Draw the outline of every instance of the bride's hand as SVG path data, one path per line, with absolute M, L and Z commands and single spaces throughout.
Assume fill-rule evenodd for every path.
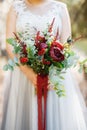
M 32 68 L 28 67 L 26 65 L 24 66 L 20 66 L 20 68 L 24 74 L 25 74 L 28 79 L 29 80 L 30 80 L 36 88 L 37 84 L 37 75 L 33 70 Z

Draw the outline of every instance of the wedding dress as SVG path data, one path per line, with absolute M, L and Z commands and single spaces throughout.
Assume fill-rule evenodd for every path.
M 35 93 L 35 89 L 33 85 L 20 70 L 20 69 L 16 67 L 14 71 L 10 73 L 10 78 L 9 76 L 10 81 L 7 84 L 6 90 L 4 95 L 5 98 L 4 103 L 3 116 L 1 130 L 38 130 L 38 122 L 37 118 L 38 114 L 37 109 L 37 96 Z M 78 85 L 73 78 L 70 70 L 68 70 L 64 77 L 65 78 L 63 82 L 64 85 L 66 90 L 66 96 L 64 97 L 59 98 L 56 94 L 54 90 L 50 90 L 48 91 L 47 102 L 47 129 L 45 130 L 87 130 L 86 115 L 86 107 L 80 92 L 77 87 Z M 57 2 L 53 0 L 50 0 L 43 3 L 44 4 L 37 5 L 32 8 L 32 5 L 27 5 L 25 1 L 26 0 L 14 0 L 13 4 L 12 5 L 17 14 L 16 31 L 19 32 L 23 32 L 23 35 L 27 35 L 28 32 L 30 35 L 30 37 L 35 35 L 37 29 L 38 30 L 43 31 L 43 30 L 48 27 L 46 26 L 51 23 L 53 18 L 55 17 L 55 22 L 53 28 L 54 35 L 56 32 L 57 27 L 59 31 L 59 38 L 61 42 L 64 42 L 71 33 L 70 22 L 69 16 L 66 5 L 65 4 L 61 2 Z

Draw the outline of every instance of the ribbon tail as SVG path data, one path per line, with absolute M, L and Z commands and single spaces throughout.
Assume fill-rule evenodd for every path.
M 41 77 L 37 76 L 37 95 L 38 109 L 38 130 L 43 130 L 43 126 L 42 117 L 42 88 L 40 82 L 39 84 L 40 80 L 40 78 Z
M 38 130 L 42 130 L 43 126 L 41 125 L 43 124 L 42 119 L 42 99 L 39 99 L 38 97 Z
M 46 130 L 46 119 L 47 107 L 47 92 L 48 80 L 48 75 L 47 77 L 46 75 L 45 80 L 44 93 L 44 129 L 42 130 Z
M 44 130 L 46 130 L 46 112 L 47 106 L 46 108 L 47 104 L 46 106 L 47 102 L 47 92 L 45 92 L 44 99 Z
M 44 76 L 38 75 L 37 78 L 37 94 L 38 108 L 38 130 L 46 130 L 46 117 L 47 103 L 47 92 L 48 80 L 48 76 Z M 44 114 L 42 114 L 42 96 L 44 96 Z M 44 115 L 44 119 L 43 117 Z

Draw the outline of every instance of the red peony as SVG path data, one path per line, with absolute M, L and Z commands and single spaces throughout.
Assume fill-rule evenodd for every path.
M 50 50 L 50 54 L 51 58 L 55 61 L 60 62 L 64 60 L 63 47 L 63 45 L 61 43 L 55 42 L 53 43 L 52 44 Z
M 21 57 L 20 60 L 21 63 L 27 63 L 28 62 L 28 58 L 26 57 Z

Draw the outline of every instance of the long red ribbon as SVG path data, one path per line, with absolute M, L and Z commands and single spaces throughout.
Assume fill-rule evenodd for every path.
M 48 80 L 48 76 L 46 76 L 38 75 L 37 78 L 37 94 L 38 108 L 38 130 L 46 130 L 46 110 L 47 104 L 46 106 L 47 102 L 47 92 Z M 42 98 L 44 95 L 44 114 L 42 114 Z M 44 119 L 43 117 L 44 115 Z

